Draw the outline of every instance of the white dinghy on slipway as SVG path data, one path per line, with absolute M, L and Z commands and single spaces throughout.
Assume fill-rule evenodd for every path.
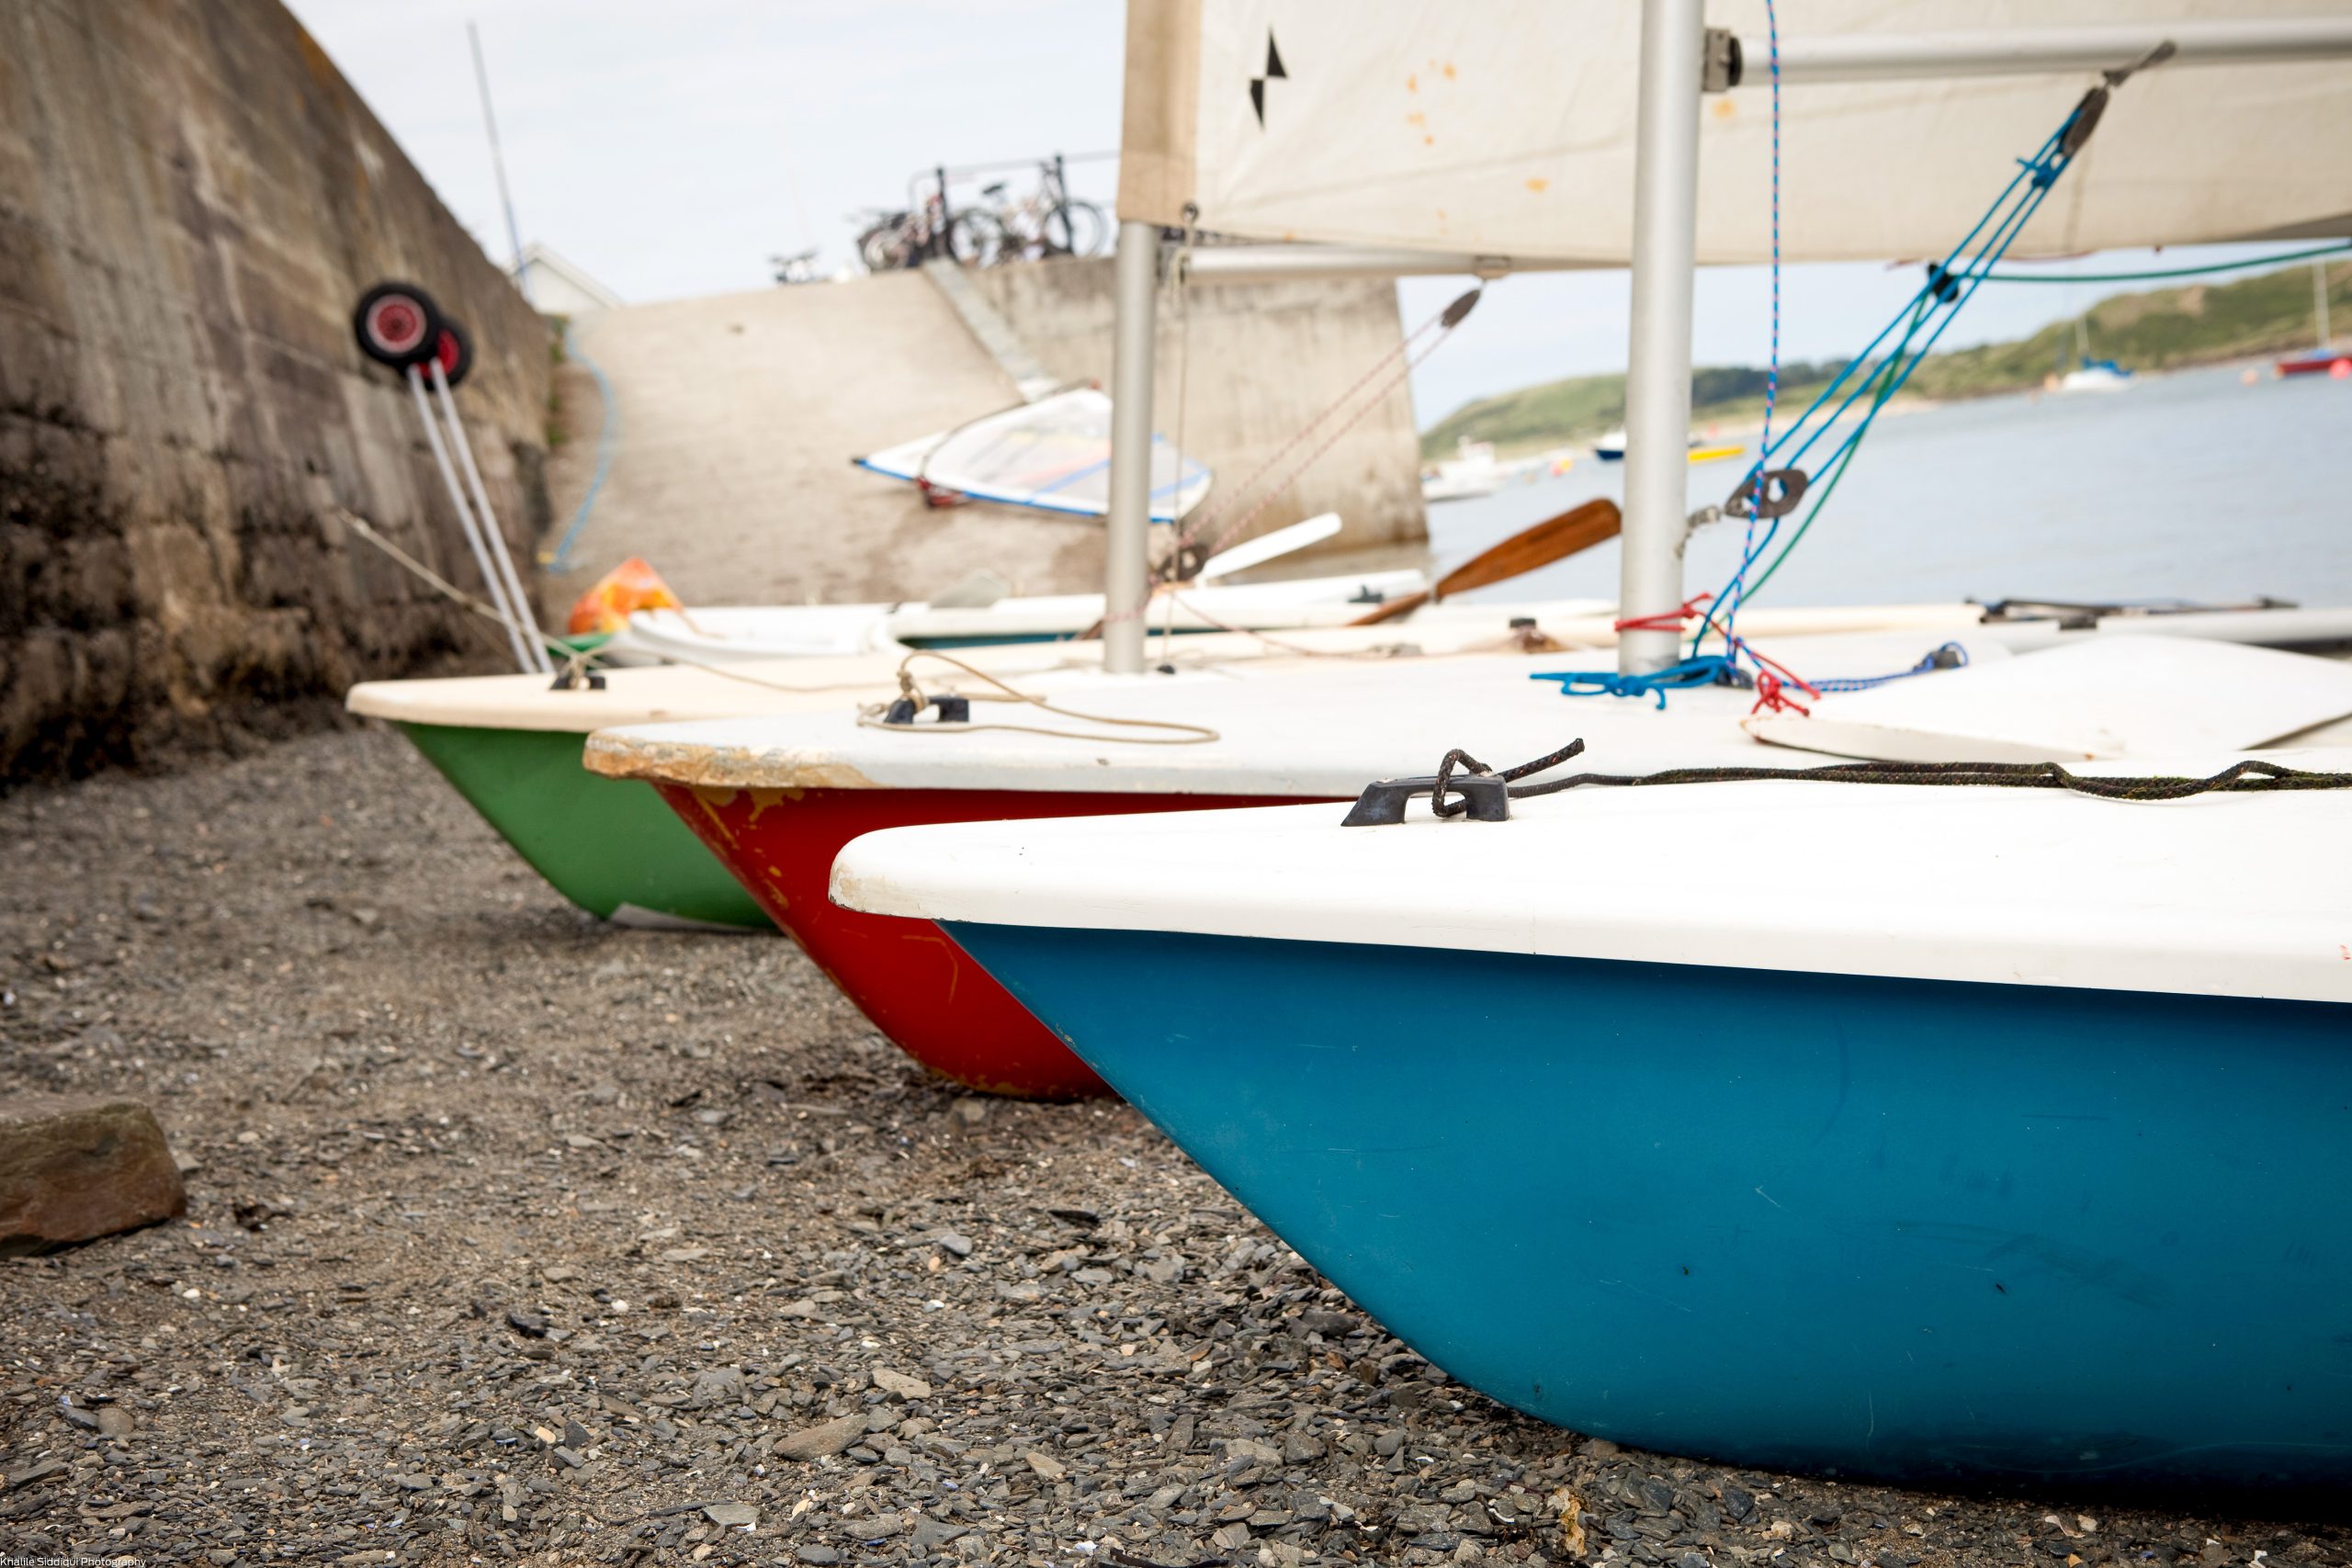
M 881 475 L 915 483 L 944 504 L 963 499 L 1086 516 L 1102 517 L 1108 508 L 1112 401 L 1098 389 L 1083 387 L 1068 389 L 855 459 L 856 466 Z M 1191 513 L 1209 491 L 1214 473 L 1156 434 L 1152 436 L 1151 517 L 1154 522 L 1172 523 Z
M 638 612 L 613 646 L 621 657 L 716 661 L 902 652 L 917 648 L 965 648 L 1080 638 L 1104 620 L 1102 594 L 1009 595 L 993 575 L 982 572 L 935 602 L 723 607 Z M 1222 581 L 1338 535 L 1342 524 L 1337 513 L 1325 513 L 1243 541 L 1204 560 L 1187 581 L 1162 585 L 1151 621 L 1165 633 L 1256 632 L 1347 626 L 1382 605 L 1426 592 L 1430 584 L 1419 570 L 1403 569 L 1239 585 Z

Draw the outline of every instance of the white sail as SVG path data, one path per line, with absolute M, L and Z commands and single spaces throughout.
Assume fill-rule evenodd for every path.
M 1182 226 L 1250 239 L 1351 243 L 1621 266 L 1630 258 L 1639 5 L 1623 0 L 1129 0 L 1120 217 Z M 2116 94 L 2095 137 L 2013 248 L 2013 255 L 2057 255 L 2119 247 L 2352 233 L 2352 63 L 2326 59 L 2304 64 L 2166 65 L 2137 75 Z M 1795 260 L 1914 259 L 1944 254 L 2093 82 L 2088 72 L 1785 86 L 1781 164 L 1783 256 Z M 2343 15 L 2346 0 L 1808 0 L 1779 8 L 1784 39 L 1871 33 L 1971 33 L 2107 25 Z M 1759 49 L 1747 59 L 1744 85 L 1703 100 L 1697 248 L 1702 264 L 1763 262 L 1771 254 L 1769 64 Z M 1762 0 L 1713 0 L 1708 23 L 1759 41 L 1766 34 Z
M 870 471 L 980 500 L 1049 511 L 1102 516 L 1107 509 L 1112 400 L 1097 389 L 1080 387 L 854 459 Z M 1154 435 L 1150 510 L 1154 522 L 1180 520 L 1206 495 L 1213 480 L 1212 471 Z

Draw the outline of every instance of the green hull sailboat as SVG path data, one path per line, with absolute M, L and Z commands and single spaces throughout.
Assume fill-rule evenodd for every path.
M 602 779 L 581 766 L 584 733 L 402 722 L 397 727 L 497 831 L 555 888 L 581 908 L 605 919 L 640 925 L 773 929 L 757 904 L 646 784 Z
M 352 689 L 345 701 L 351 712 L 393 723 L 503 838 L 560 894 L 591 914 L 625 924 L 690 929 L 774 930 L 767 916 L 646 784 L 597 777 L 582 767 L 587 734 L 610 725 L 775 713 L 887 698 L 895 689 L 896 655 L 740 664 L 720 670 L 676 666 L 614 669 L 568 686 L 552 687 L 545 675 L 511 675 L 367 682 Z

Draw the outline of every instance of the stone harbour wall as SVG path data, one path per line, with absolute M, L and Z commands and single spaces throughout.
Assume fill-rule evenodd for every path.
M 548 329 L 440 201 L 311 39 L 277 0 L 14 0 L 0 8 L 0 785 L 215 747 L 334 721 L 344 687 L 359 679 L 433 669 L 504 667 L 503 639 L 349 534 L 335 517 L 347 507 L 464 587 L 480 583 L 403 387 L 354 347 L 348 317 L 361 289 L 386 276 L 421 283 L 471 335 L 476 365 L 458 397 L 500 522 L 525 573 L 547 517 L 543 473 L 550 361 Z

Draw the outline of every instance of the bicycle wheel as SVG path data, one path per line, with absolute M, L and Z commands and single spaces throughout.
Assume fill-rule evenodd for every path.
M 1075 256 L 1090 256 L 1099 254 L 1106 239 L 1108 224 L 1102 208 L 1087 201 L 1064 202 L 1046 214 L 1043 225 L 1044 241 L 1053 251 Z
M 978 209 L 970 209 L 956 216 L 947 236 L 947 252 L 958 265 L 986 266 L 996 265 L 1004 254 L 1006 238 L 1003 228 L 992 215 Z
M 899 220 L 887 220 L 865 231 L 857 241 L 859 256 L 870 272 L 881 272 L 892 269 L 899 265 L 899 254 L 902 241 L 902 225 Z

